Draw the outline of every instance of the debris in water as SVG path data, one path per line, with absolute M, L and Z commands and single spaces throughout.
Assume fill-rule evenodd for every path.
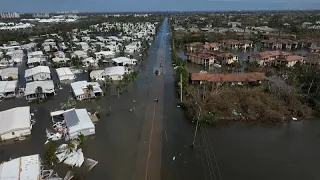
M 172 160 L 174 161 L 175 160 L 175 156 L 173 156 Z
M 292 120 L 296 121 L 297 119 L 298 118 L 292 117 Z
M 176 106 L 179 108 L 180 108 L 180 105 Z

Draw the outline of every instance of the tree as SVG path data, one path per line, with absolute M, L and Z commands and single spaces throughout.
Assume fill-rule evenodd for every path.
M 133 82 L 137 80 L 138 76 L 138 73 L 140 72 L 135 71 L 131 73 L 130 74 L 131 82 Z
M 49 142 L 45 145 L 46 149 L 45 154 L 45 160 L 48 166 L 52 167 L 57 163 L 56 156 L 56 149 L 57 151 L 56 143 L 55 141 L 51 141 Z
M 75 149 L 75 144 L 72 142 L 71 142 L 67 145 L 67 149 L 69 152 L 73 152 Z
M 96 47 L 96 52 L 100 52 L 101 50 L 101 45 L 97 44 Z
M 73 97 L 70 96 L 67 101 L 66 103 L 61 103 L 60 105 L 62 110 L 63 109 L 65 110 L 75 108 L 76 104 L 76 102 Z
M 110 76 L 106 76 L 104 77 L 105 83 L 106 92 L 107 90 L 108 92 L 112 89 L 110 89 L 113 83 L 113 81 L 111 77 Z
M 82 134 L 79 134 L 77 139 L 80 145 L 82 144 L 86 141 L 87 137 L 81 133 Z
M 118 93 L 118 98 L 120 98 L 120 94 L 122 94 L 124 90 L 128 87 L 127 83 L 126 83 L 122 80 L 120 81 L 119 82 L 119 83 L 116 87 L 117 95 Z
M 37 97 L 39 101 L 40 101 L 42 97 L 43 91 L 42 87 L 38 86 L 38 88 L 37 86 L 35 92 L 37 95 Z
M 88 84 L 86 88 L 90 95 L 91 97 L 91 93 L 92 93 L 94 89 L 92 85 L 90 83 L 89 86 Z

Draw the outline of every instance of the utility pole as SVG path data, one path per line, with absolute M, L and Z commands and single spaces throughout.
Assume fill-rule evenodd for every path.
M 201 112 L 201 108 L 199 105 L 199 110 L 197 119 L 196 126 L 194 134 L 193 141 L 191 147 L 194 147 L 195 146 L 195 142 L 197 134 L 199 124 Z
M 182 77 L 182 73 L 180 73 L 180 101 L 183 102 L 183 94 L 182 89 L 183 91 Z

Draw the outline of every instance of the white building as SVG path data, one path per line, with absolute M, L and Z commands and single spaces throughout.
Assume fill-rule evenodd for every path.
M 30 68 L 43 65 L 45 64 L 46 60 L 44 57 L 31 57 L 29 58 L 28 58 L 27 62 L 27 66 Z
M 18 81 L 17 80 L 15 81 L 0 81 L 0 96 L 5 97 L 11 97 L 15 96 L 15 94 L 17 86 Z
M 30 43 L 21 45 L 22 50 L 23 49 L 30 50 L 33 48 L 36 48 L 37 44 L 33 42 Z
M 23 50 L 19 49 L 11 51 L 9 51 L 5 54 L 9 56 L 13 59 L 16 58 L 21 58 L 25 55 L 24 54 Z
M 20 14 L 15 12 L 9 12 L 7 13 L 2 13 L 0 14 L 1 18 L 20 18 Z
M 103 74 L 104 70 L 93 70 L 90 72 L 90 76 L 91 80 L 95 81 L 100 80 L 104 80 L 104 78 Z
M 61 64 L 68 64 L 66 63 L 70 62 L 70 58 L 60 57 L 54 57 L 56 58 L 52 58 L 52 60 L 54 63 Z
M 108 76 L 113 80 L 115 81 L 120 80 L 122 79 L 124 74 L 126 74 L 130 73 L 128 69 L 123 66 L 116 66 L 114 67 L 110 67 L 106 68 L 103 70 L 95 70 L 90 73 L 90 77 L 91 79 L 100 80 L 104 80 L 105 77 Z
M 102 51 L 100 52 L 96 52 L 95 55 L 97 59 L 106 58 L 113 58 L 115 56 L 115 52 L 111 51 Z
M 0 48 L 1 51 L 4 50 L 8 52 L 15 51 L 16 50 L 20 50 L 21 48 L 21 46 L 8 46 L 4 45 L 1 47 Z
M 24 93 L 24 95 L 27 101 L 33 100 L 38 98 L 37 90 L 37 87 L 41 87 L 42 89 L 42 94 L 39 95 L 43 98 L 47 96 L 54 95 L 55 95 L 54 84 L 52 80 L 47 80 L 49 81 L 35 81 L 27 83 L 26 82 L 26 87 Z
M 6 140 L 15 138 L 20 137 L 26 136 L 31 134 L 32 125 L 31 124 L 30 106 L 26 106 L 24 107 L 18 107 L 0 112 L 0 136 L 2 140 Z M 2 174 L 3 170 L 0 172 L 0 176 Z
M 85 136 L 87 136 L 95 134 L 95 127 L 86 109 L 68 109 L 70 110 L 52 112 L 51 115 L 52 117 L 60 115 L 63 115 L 64 120 L 67 128 L 65 134 L 65 139 L 68 140 L 79 138 L 78 137 L 81 133 Z
M 51 79 L 51 75 L 50 70 L 48 66 L 38 66 L 33 68 L 25 70 L 25 75 L 26 81 L 36 81 L 45 80 L 49 80 Z
M 82 100 L 87 99 L 98 96 L 103 96 L 103 92 L 100 86 L 97 82 L 79 81 L 71 83 L 71 88 L 72 86 L 73 93 L 77 100 Z M 91 92 L 87 89 L 88 85 L 90 85 L 93 87 L 93 91 Z
M 14 80 L 18 79 L 18 68 L 16 67 L 8 67 L 10 68 L 0 69 L 0 74 L 1 80 L 6 80 L 10 77 Z
M 28 58 L 39 58 L 44 56 L 44 55 L 42 51 L 35 51 L 33 52 L 28 52 Z
M 60 81 L 69 80 L 73 80 L 75 79 L 75 75 L 74 74 L 70 69 L 71 68 L 65 67 L 61 68 L 56 69 L 56 71 L 58 75 Z
M 98 60 L 93 58 L 94 57 L 89 57 L 84 59 L 83 58 L 82 63 L 84 67 L 93 66 L 98 66 Z
M 136 65 L 137 60 L 136 59 L 132 59 L 125 57 L 116 57 L 118 58 L 113 58 L 112 61 L 113 61 L 118 65 L 123 65 L 121 66 L 128 65 Z
M 1 59 L 0 62 L 0 68 L 3 68 L 13 66 L 13 61 L 11 60 Z
M 74 51 L 72 55 L 72 57 L 85 58 L 87 58 L 88 57 L 87 52 L 83 51 Z
M 86 51 L 90 48 L 89 45 L 85 42 L 78 42 L 80 43 L 76 43 L 76 45 L 81 46 L 82 50 Z
M 41 163 L 40 159 L 39 154 L 35 154 L 37 155 L 33 155 L 25 156 L 13 159 L 9 161 L 5 162 L 0 165 L 0 171 L 1 169 L 0 175 L 0 179 L 3 180 L 38 180 L 42 179 L 41 174 Z

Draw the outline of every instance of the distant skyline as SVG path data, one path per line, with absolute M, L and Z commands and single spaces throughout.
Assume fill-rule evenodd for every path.
M 320 0 L 1 0 L 0 12 L 11 12 L 28 13 L 45 12 L 68 11 L 77 10 L 80 12 L 129 12 L 174 11 L 201 11 L 246 10 L 303 10 L 307 9 L 314 10 L 320 9 Z

